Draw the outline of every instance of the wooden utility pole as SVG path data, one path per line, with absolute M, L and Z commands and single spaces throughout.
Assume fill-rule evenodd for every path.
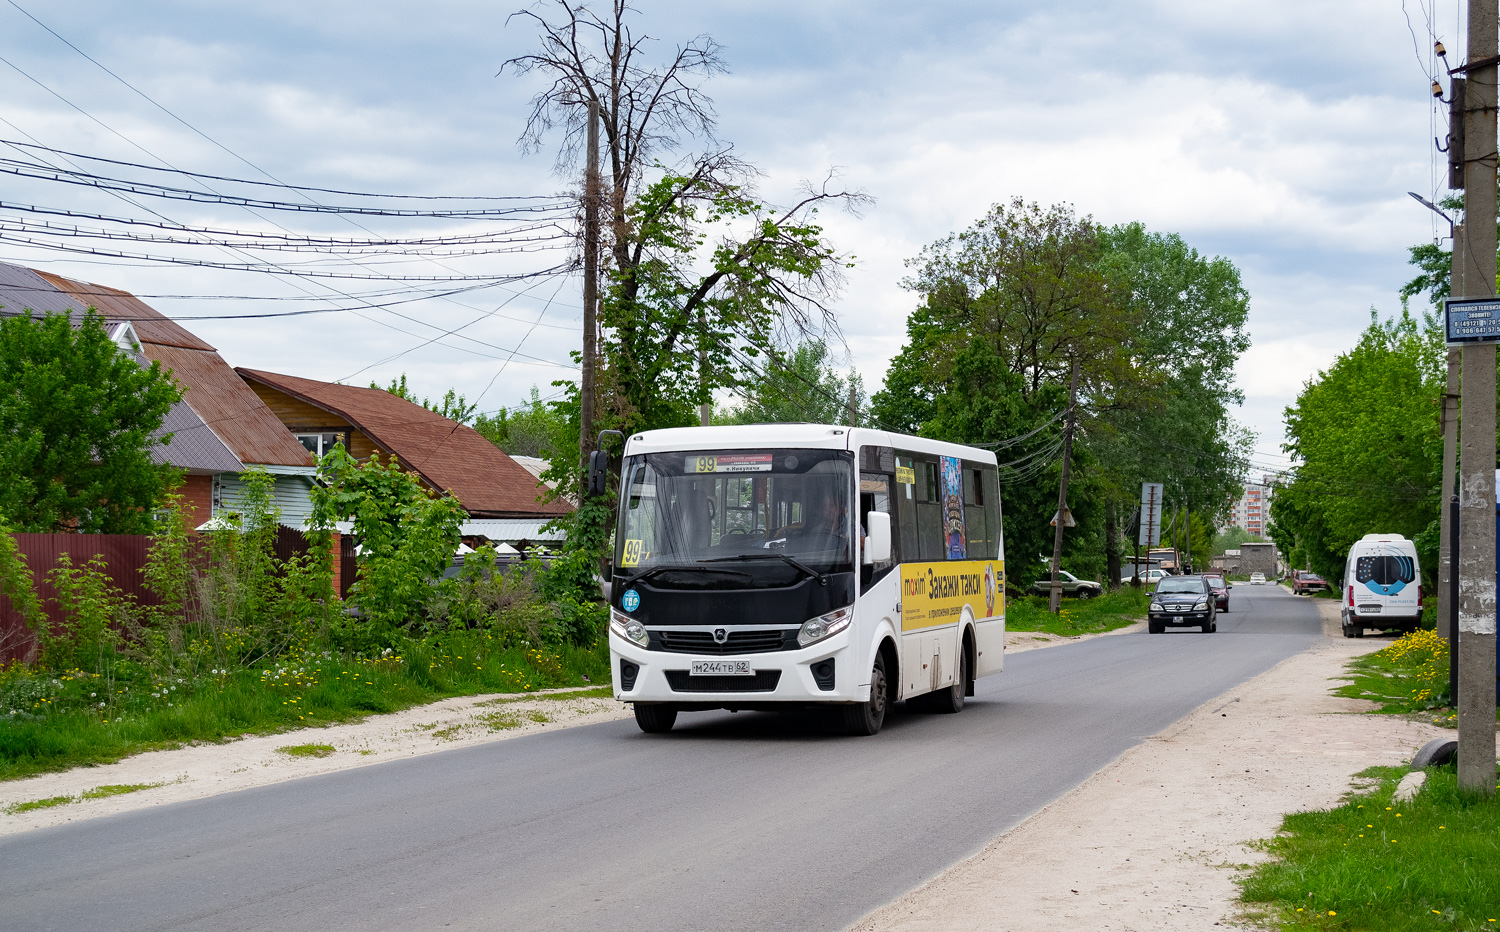
M 587 149 L 584 183 L 583 311 L 582 375 L 580 390 L 580 451 L 582 455 L 584 484 L 580 486 L 581 496 L 586 488 L 588 459 L 595 442 L 595 410 L 597 355 L 597 262 L 600 248 L 598 146 L 599 103 L 591 98 L 588 103 Z
M 1066 502 L 1070 471 L 1071 444 L 1076 422 L 1076 405 L 1078 374 L 1078 363 L 1075 357 L 1072 363 L 1071 372 L 1069 404 L 1064 435 L 1061 476 L 1054 539 L 1054 547 L 1051 565 L 1051 583 L 1049 595 L 1049 612 L 1055 614 L 1060 612 L 1061 584 L 1059 573 L 1064 529 L 1069 514 Z
M 1462 346 L 1461 395 L 1468 402 L 1462 405 L 1459 544 L 1458 785 L 1462 791 L 1489 796 L 1495 792 L 1496 760 L 1496 525 L 1495 521 L 1496 411 L 1496 346 L 1492 343 L 1475 343 Z M 1497 73 L 1496 57 L 1500 47 L 1500 0 L 1468 0 L 1467 82 L 1464 120 L 1465 241 L 1463 280 L 1467 297 L 1488 297 L 1496 294 Z
M 707 363 L 707 314 L 706 309 L 700 306 L 699 315 L 698 374 L 701 388 L 706 388 L 708 382 Z M 701 426 L 710 426 L 713 405 L 711 399 L 700 403 L 699 409 Z

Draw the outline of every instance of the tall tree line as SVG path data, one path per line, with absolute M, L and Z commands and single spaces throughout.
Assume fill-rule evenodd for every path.
M 1065 535 L 1064 561 L 1076 571 L 1119 579 L 1121 543 L 1132 522 L 1141 481 L 1163 481 L 1169 498 L 1207 516 L 1220 517 L 1238 492 L 1251 438 L 1229 415 L 1241 398 L 1233 383 L 1233 365 L 1247 346 L 1248 297 L 1235 267 L 1225 259 L 1204 257 L 1174 234 L 1153 233 L 1137 223 L 1105 228 L 1063 204 L 1046 207 L 1017 198 L 994 207 L 971 227 L 928 246 L 912 261 L 905 284 L 920 300 L 907 322 L 907 340 L 873 401 L 873 417 L 891 428 L 995 449 L 1002 468 L 1008 572 L 1023 587 L 1043 572 L 1042 554 L 1050 554 L 1071 368 L 1077 363 L 1080 379 L 1069 504 L 1078 526 Z

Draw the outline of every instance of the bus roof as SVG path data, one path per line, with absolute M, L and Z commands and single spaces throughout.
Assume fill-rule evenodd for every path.
M 631 455 L 647 453 L 734 449 L 799 448 L 852 450 L 860 446 L 885 446 L 913 452 L 959 457 L 968 461 L 995 464 L 997 460 L 993 452 L 972 447 L 873 429 L 811 424 L 758 424 L 746 425 L 673 428 L 642 432 L 629 436 L 625 452 Z

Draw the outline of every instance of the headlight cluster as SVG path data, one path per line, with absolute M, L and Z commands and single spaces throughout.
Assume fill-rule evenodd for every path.
M 805 647 L 825 639 L 847 628 L 852 619 L 852 612 L 848 606 L 805 621 L 797 634 L 798 646 Z
M 1205 598 L 1205 600 L 1201 600 L 1195 604 L 1194 609 L 1196 611 L 1200 611 L 1208 609 L 1208 602 Z
M 638 620 L 611 609 L 610 616 L 610 626 L 613 631 L 624 639 L 634 642 L 642 646 L 647 646 L 649 642 L 649 637 L 642 623 Z
M 1158 612 L 1165 611 L 1165 607 L 1162 603 L 1154 601 L 1150 603 L 1149 610 Z

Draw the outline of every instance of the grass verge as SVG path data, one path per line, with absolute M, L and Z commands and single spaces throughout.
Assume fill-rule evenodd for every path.
M 64 795 L 10 804 L 2 809 L 5 814 L 12 815 L 89 800 L 106 798 L 163 786 L 163 782 L 140 784 L 114 784 L 102 785 L 88 790 L 77 796 Z
M 1053 615 L 1047 610 L 1048 604 L 1046 597 L 1028 595 L 1008 599 L 1006 603 L 1006 628 L 1012 631 L 1033 631 L 1068 637 L 1106 632 L 1130 625 L 1145 616 L 1149 602 L 1149 588 L 1125 586 L 1093 599 L 1062 599 L 1060 615 Z
M 1336 695 L 1373 701 L 1380 705 L 1376 712 L 1383 714 L 1431 713 L 1434 724 L 1451 724 L 1447 703 L 1449 652 L 1447 642 L 1429 630 L 1420 630 L 1401 637 L 1383 649 L 1352 659 L 1346 667 L 1349 683 L 1334 690 Z
M 1280 835 L 1260 844 L 1273 857 L 1241 880 L 1243 901 L 1266 906 L 1268 917 L 1279 929 L 1377 929 L 1389 932 L 1428 932 L 1432 930 L 1487 930 L 1500 928 L 1500 873 L 1493 869 L 1500 860 L 1500 799 L 1460 793 L 1453 767 L 1429 769 L 1427 785 L 1411 800 L 1397 805 L 1391 796 L 1405 768 L 1373 768 L 1359 775 L 1377 786 L 1354 794 L 1338 808 L 1287 815 Z
M 335 752 L 335 748 L 329 744 L 308 743 L 310 744 L 293 745 L 279 747 L 275 749 L 280 753 L 297 758 L 325 758 L 330 756 Z
M 1456 716 L 1448 694 L 1449 672 L 1449 645 L 1432 630 L 1420 629 L 1398 639 L 1383 649 L 1354 659 L 1347 666 L 1347 684 L 1334 690 L 1335 695 L 1377 702 L 1376 714 L 1419 715 L 1435 724 L 1450 728 L 1456 727 Z
M 302 727 L 357 721 L 371 714 L 394 712 L 447 697 L 488 693 L 533 693 L 541 689 L 609 682 L 608 651 L 603 637 L 589 647 L 514 644 L 483 631 L 465 631 L 406 642 L 400 652 L 387 651 L 373 657 L 346 656 L 326 651 L 292 652 L 273 664 L 174 676 L 157 675 L 122 660 L 107 677 L 75 670 L 57 676 L 15 664 L 0 670 L 0 779 L 12 779 L 85 765 L 111 763 L 132 754 L 199 741 L 216 742 L 251 734 L 274 734 Z

